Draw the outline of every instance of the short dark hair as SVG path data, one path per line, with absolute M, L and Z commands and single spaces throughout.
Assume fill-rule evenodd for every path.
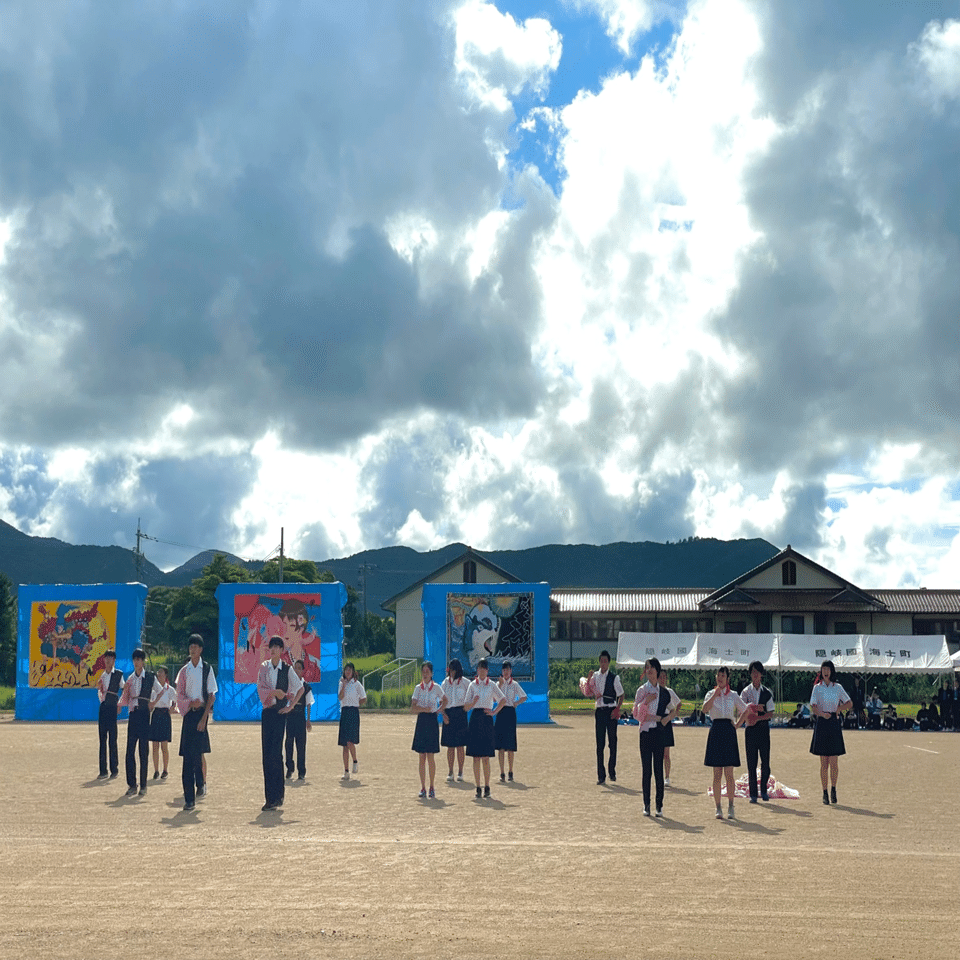
M 750 663 L 749 668 L 750 673 L 751 671 L 756 670 L 763 676 L 765 672 L 763 664 L 759 660 L 755 660 Z
M 501 670 L 509 668 L 512 673 L 512 662 L 510 661 L 505 661 L 502 663 Z
M 424 660 L 420 668 L 427 667 L 430 671 L 432 677 L 434 671 L 434 667 L 432 661 Z
M 602 650 L 598 656 L 598 660 L 602 659 L 605 657 L 607 658 L 608 662 L 612 659 L 610 654 L 608 650 Z
M 836 682 L 836 670 L 833 661 L 828 659 L 823 661 L 821 665 L 820 672 L 821 679 L 823 679 L 823 667 L 829 667 L 830 671 L 830 683 Z
M 729 680 L 730 674 L 730 669 L 726 666 L 722 665 L 717 668 L 716 673 L 718 674 L 723 673 Z
M 281 649 L 285 646 L 282 638 L 278 636 L 270 636 L 268 644 L 268 648 L 280 647 Z
M 189 636 L 188 641 L 188 648 L 195 645 L 200 647 L 201 651 L 204 645 L 203 638 L 198 634 L 194 633 Z
M 489 664 L 487 658 L 483 658 L 479 660 L 477 665 L 478 669 L 481 667 L 485 669 L 489 669 Z
M 111 657 L 116 660 L 116 653 L 115 649 L 109 649 L 104 652 L 103 657 Z
M 305 662 L 301 659 L 297 659 L 294 663 L 294 667 L 299 666 L 303 667 Z
M 644 668 L 645 671 L 648 665 L 653 667 L 656 669 L 658 677 L 662 670 L 660 662 L 656 657 L 650 657 L 645 661 Z
M 137 648 L 132 652 L 131 659 L 134 660 L 138 659 L 145 660 L 146 656 L 144 650 L 141 648 Z

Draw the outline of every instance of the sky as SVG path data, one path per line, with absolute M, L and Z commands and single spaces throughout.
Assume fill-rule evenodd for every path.
M 0 518 L 29 534 L 80 543 L 133 546 L 137 522 L 154 538 L 144 552 L 166 570 L 208 547 L 264 559 L 284 536 L 287 555 L 320 560 L 399 543 L 422 551 L 460 540 L 482 550 L 565 543 L 758 537 L 796 549 L 864 588 L 958 586 L 960 550 L 960 2 L 728 0 L 369 0 L 361 5 L 268 0 L 108 5 L 0 1 Z

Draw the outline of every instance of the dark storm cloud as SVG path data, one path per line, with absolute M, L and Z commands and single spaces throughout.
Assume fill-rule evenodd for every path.
M 356 8 L 304 4 L 177 8 L 143 5 L 115 14 L 65 5 L 56 16 L 26 9 L 10 15 L 0 93 L 0 215 L 12 215 L 13 233 L 0 279 L 16 327 L 3 332 L 4 440 L 33 443 L 96 442 L 147 435 L 175 402 L 188 402 L 199 414 L 185 434 L 252 438 L 275 426 L 289 445 L 324 449 L 369 431 L 383 418 L 426 406 L 479 418 L 530 411 L 539 388 L 528 341 L 539 324 L 539 292 L 529 265 L 533 238 L 554 216 L 550 200 L 520 182 L 525 200 L 487 274 L 470 284 L 463 264 L 454 260 L 439 279 L 394 253 L 384 234 L 384 223 L 409 212 L 427 217 L 438 231 L 462 230 L 492 208 L 508 184 L 487 147 L 487 133 L 512 119 L 464 106 L 451 69 L 453 36 L 443 28 L 445 4 L 400 5 L 383 1 Z M 43 353 L 30 342 L 44 333 L 53 339 Z
M 913 47 L 930 19 L 957 11 L 956 4 L 846 4 L 841 18 L 833 4 L 811 4 L 760 6 L 765 48 L 758 62 L 762 111 L 770 110 L 787 124 L 763 158 L 747 173 L 746 194 L 753 224 L 764 235 L 741 265 L 738 288 L 715 329 L 745 357 L 744 371 L 727 383 L 720 402 L 722 448 L 745 469 L 763 471 L 787 464 L 796 476 L 821 476 L 839 463 L 860 460 L 884 441 L 925 444 L 928 467 L 957 448 L 960 395 L 949 387 L 960 375 L 960 341 L 956 336 L 960 294 L 956 265 L 960 260 L 960 99 L 932 102 Z

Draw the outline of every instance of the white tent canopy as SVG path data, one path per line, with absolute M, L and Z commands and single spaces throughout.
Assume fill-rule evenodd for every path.
M 813 635 L 781 634 L 650 633 L 620 632 L 616 660 L 619 666 L 642 666 L 647 657 L 656 657 L 666 669 L 714 669 L 720 666 L 745 668 L 754 660 L 760 660 L 768 670 L 817 671 L 825 658 L 832 660 L 838 672 L 877 673 L 940 673 L 960 669 L 960 662 L 950 657 L 945 636 L 889 635 Z

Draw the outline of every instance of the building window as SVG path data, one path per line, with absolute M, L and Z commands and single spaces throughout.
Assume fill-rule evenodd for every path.
M 724 633 L 735 634 L 745 634 L 747 631 L 745 621 L 724 621 Z
M 764 634 L 768 634 L 772 633 L 772 614 L 768 613 L 758 613 L 756 617 L 756 628 L 758 633 Z
M 802 634 L 805 632 L 804 625 L 804 617 L 801 615 L 797 616 L 789 615 L 785 615 L 781 617 L 781 632 L 787 634 Z
M 790 586 L 796 585 L 796 563 L 791 560 L 783 561 L 782 568 L 782 584 Z
M 463 562 L 463 583 L 477 583 L 476 563 L 477 562 L 470 560 Z
M 837 621 L 834 625 L 834 634 L 853 635 L 858 633 L 857 627 L 857 623 L 853 621 Z

